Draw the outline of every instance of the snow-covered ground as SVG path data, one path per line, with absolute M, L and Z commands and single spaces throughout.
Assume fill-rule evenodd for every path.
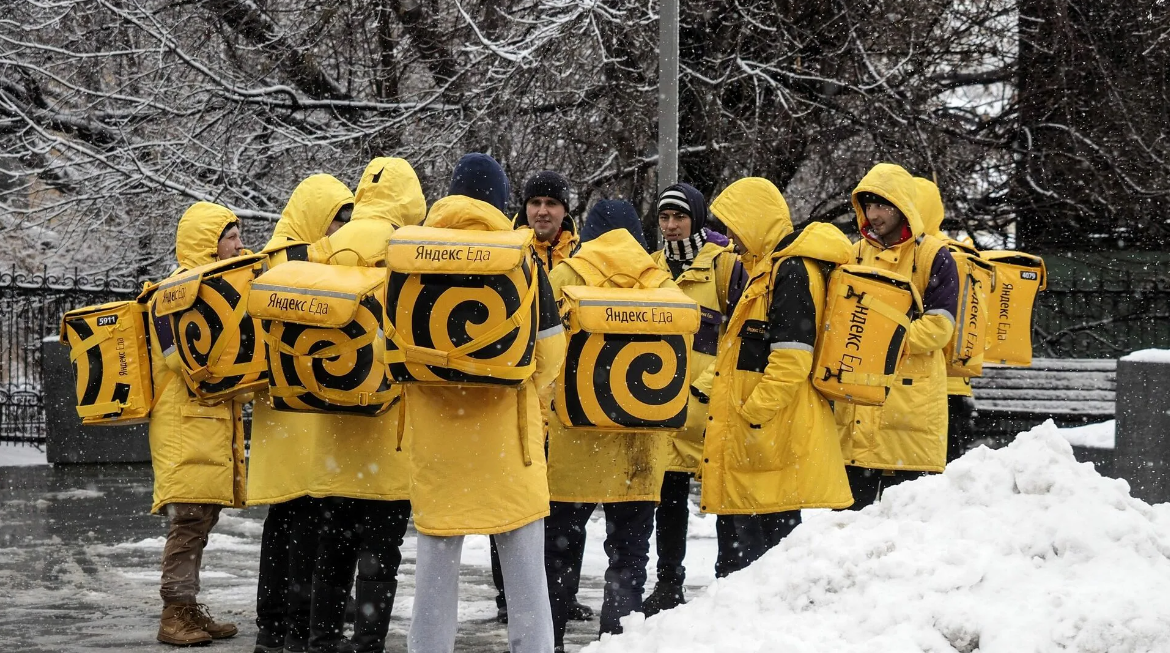
M 1077 427 L 1063 428 L 1057 430 L 1072 446 L 1100 449 L 1115 449 L 1116 420 L 1109 420 L 1104 422 Z
M 890 488 L 881 503 L 859 512 L 833 513 L 803 524 L 779 546 L 747 570 L 715 582 L 687 605 L 647 620 L 636 614 L 629 618 L 625 635 L 604 638 L 584 649 L 590 653 L 692 651 L 876 652 L 903 651 L 1006 653 L 1061 651 L 1156 653 L 1170 649 L 1170 503 L 1151 506 L 1129 496 L 1128 483 L 1100 476 L 1091 465 L 1075 462 L 1069 443 L 1050 422 L 1033 429 L 1002 450 L 976 449 L 948 467 L 946 473 Z
M 8 443 L 0 443 L 0 467 L 24 466 L 48 464 L 45 451 L 31 446 Z

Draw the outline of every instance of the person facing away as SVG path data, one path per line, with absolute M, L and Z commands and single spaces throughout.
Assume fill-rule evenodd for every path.
M 160 594 L 164 605 L 156 638 L 161 642 L 182 647 L 237 635 L 236 625 L 215 622 L 204 605 L 197 602 L 202 554 L 223 506 L 237 508 L 244 505 L 245 455 L 240 401 L 234 399 L 211 407 L 199 404 L 190 396 L 177 368 L 172 369 L 164 353 L 176 342 L 167 319 L 156 316 L 153 299 L 149 307 L 157 336 L 151 340 L 152 376 L 157 395 L 149 420 L 149 438 L 154 479 L 152 514 L 167 514 L 170 523 L 163 552 Z M 174 248 L 179 265 L 174 274 L 242 254 L 239 220 L 227 207 L 200 201 L 189 208 L 179 220 Z
M 533 246 L 546 269 L 550 271 L 576 251 L 580 241 L 572 218 L 569 213 L 570 201 L 570 183 L 565 177 L 553 171 L 546 170 L 535 174 L 526 181 L 523 188 L 523 206 L 515 220 L 515 228 L 532 228 L 535 236 Z
M 724 237 L 707 229 L 707 202 L 698 190 L 684 182 L 667 187 L 658 197 L 658 222 L 665 244 L 664 249 L 653 254 L 653 260 L 664 270 L 668 271 L 683 292 L 700 304 L 702 317 L 700 329 L 693 339 L 689 381 L 693 381 L 713 363 L 724 325 L 747 282 L 746 272 Z M 686 542 L 689 513 L 690 479 L 699 472 L 708 407 L 693 394 L 689 397 L 686 427 L 672 437 L 660 501 L 655 514 L 657 560 L 657 584 L 643 604 L 643 612 L 649 616 L 685 603 L 684 591 Z
M 551 512 L 546 525 L 545 556 L 557 648 L 562 648 L 585 539 L 585 527 L 598 502 L 603 504 L 607 535 L 604 547 L 609 557 L 599 634 L 621 632 L 620 618 L 641 609 L 655 505 L 659 498 L 671 435 L 662 432 L 597 430 L 565 427 L 556 413 L 550 410 L 548 445 Z M 582 229 L 583 243 L 575 255 L 549 273 L 554 295 L 559 299 L 565 286 L 678 288 L 646 252 L 639 219 L 633 206 L 624 200 L 601 200 L 591 210 Z
M 275 411 L 268 403 L 264 392 L 254 402 L 249 461 L 247 505 L 270 505 L 263 526 L 257 584 L 256 621 L 258 630 L 254 650 L 263 653 L 306 651 L 308 645 L 311 579 L 315 564 L 320 524 L 320 505 L 305 489 L 310 483 L 299 476 L 310 474 L 311 466 L 303 464 L 308 448 L 306 444 L 317 431 L 319 415 Z M 270 268 L 290 260 L 308 260 L 309 247 L 340 227 L 348 219 L 353 207 L 353 193 L 342 182 L 326 173 L 307 177 L 294 189 L 264 250 Z
M 565 353 L 564 331 L 543 266 L 534 263 L 531 271 L 538 286 L 535 373 L 518 387 L 441 385 L 409 386 L 404 394 L 406 436 L 410 437 L 411 499 L 418 536 L 414 605 L 407 646 L 412 653 L 452 653 L 457 625 L 459 560 L 465 534 L 495 535 L 507 590 L 509 643 L 512 653 L 550 653 L 554 646 L 544 566 L 544 519 L 550 512 L 541 403 L 560 369 Z M 424 223 L 429 227 L 475 231 L 508 231 L 513 228 L 504 213 L 509 187 L 502 167 L 486 154 L 467 154 L 455 167 L 448 195 L 433 204 Z
M 956 264 L 942 241 L 926 232 L 916 200 L 918 196 L 913 177 L 900 166 L 883 162 L 872 168 L 855 188 L 851 197 L 862 239 L 853 246 L 852 261 L 901 274 L 909 279 L 922 297 L 924 314 L 911 322 L 906 337 L 909 354 L 903 362 L 883 406 L 858 406 L 838 401 L 834 407 L 844 457 L 857 510 L 878 500 L 884 488 L 929 472 L 942 472 L 946 464 L 947 440 L 947 376 L 943 350 L 953 334 L 957 305 L 958 281 Z
M 845 508 L 852 502 L 829 402 L 813 386 L 810 376 L 817 336 L 823 324 L 828 267 L 849 261 L 850 243 L 834 226 L 815 222 L 794 231 L 783 195 L 768 179 L 747 177 L 730 184 L 711 204 L 710 210 L 726 227 L 750 279 L 727 324 L 715 361 L 692 385 L 703 400 L 709 397 L 709 414 L 703 454 L 701 510 L 716 514 L 719 546 L 716 574 L 721 577 L 748 566 L 799 525 L 801 508 Z

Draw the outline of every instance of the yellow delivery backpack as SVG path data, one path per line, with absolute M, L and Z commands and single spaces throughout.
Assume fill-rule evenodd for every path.
M 379 268 L 332 265 L 302 261 L 289 261 L 267 271 L 253 283 L 248 309 L 250 315 L 262 321 L 269 366 L 269 395 L 272 406 L 278 410 L 306 412 L 336 412 L 375 416 L 387 411 L 400 396 L 400 388 L 392 383 L 384 363 L 382 336 L 384 313 L 385 271 Z
M 176 368 L 194 400 L 205 405 L 215 405 L 238 395 L 252 392 L 267 387 L 267 369 L 259 321 L 246 314 L 251 284 L 262 268 L 266 254 L 249 254 L 214 262 L 177 274 L 149 287 L 143 294 L 151 298 L 152 316 L 169 324 L 173 342 L 160 341 L 167 359 L 175 356 Z
M 75 376 L 77 399 L 77 411 L 84 425 L 131 424 L 147 421 L 153 404 L 154 389 L 152 385 L 148 317 L 145 301 L 132 300 L 115 302 L 72 310 L 63 315 L 60 340 L 68 346 Z
M 385 358 L 395 381 L 402 383 L 518 386 L 535 372 L 534 354 L 537 328 L 538 271 L 531 250 L 532 231 L 473 231 L 415 226 L 400 227 L 390 238 L 386 258 L 388 273 L 386 304 Z
M 921 298 L 909 279 L 901 275 L 874 267 L 858 265 L 845 265 L 835 269 L 829 277 L 823 326 L 816 343 L 812 378 L 814 386 L 828 399 L 861 405 L 878 406 L 884 403 L 907 351 L 907 333 L 911 321 L 922 312 Z
M 689 353 L 693 336 L 700 326 L 701 316 L 699 304 L 677 288 L 619 288 L 580 286 L 563 287 L 562 313 L 569 332 L 567 357 L 557 382 L 555 410 L 564 426 L 597 429 L 679 430 L 686 424 L 689 389 Z
M 971 246 L 948 239 L 947 246 L 956 264 L 959 282 L 958 311 L 955 316 L 955 331 L 944 351 L 948 375 L 954 377 L 976 377 L 982 375 L 990 302 L 994 286 L 995 270 L 992 264 L 981 258 L 979 252 Z
M 984 356 L 985 362 L 1013 366 L 1030 366 L 1032 358 L 1032 323 L 1034 302 L 1038 292 L 1045 289 L 1047 280 L 1046 268 L 1042 257 L 1020 252 L 1006 251 L 983 251 L 982 258 L 992 263 L 995 269 L 996 285 L 991 301 L 988 331 Z

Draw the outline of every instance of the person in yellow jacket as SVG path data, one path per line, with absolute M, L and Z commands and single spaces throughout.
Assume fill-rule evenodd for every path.
M 564 428 L 556 412 L 550 412 L 548 446 L 551 513 L 546 524 L 545 564 L 549 582 L 556 646 L 561 649 L 580 571 L 577 565 L 581 557 L 574 544 L 583 545 L 586 523 L 599 502 L 603 504 L 606 521 L 605 549 L 609 556 L 600 621 L 600 634 L 621 632 L 620 618 L 641 609 L 655 505 L 659 498 L 670 446 L 670 435 L 658 432 L 619 432 Z M 640 241 L 641 227 L 635 208 L 627 201 L 603 199 L 591 209 L 582 232 L 594 235 L 583 242 L 578 252 L 549 274 L 558 301 L 565 286 L 677 288 L 669 274 L 657 266 Z
M 570 185 L 567 179 L 555 171 L 542 171 L 529 178 L 523 188 L 523 207 L 515 221 L 515 228 L 531 228 L 536 236 L 533 246 L 546 269 L 550 271 L 573 254 L 579 245 L 580 241 L 572 218 L 569 214 L 570 198 Z
M 947 451 L 946 462 L 949 463 L 960 457 L 973 446 L 974 436 L 975 405 L 969 377 L 948 376 L 947 381 L 948 424 L 947 433 Z M 915 203 L 923 223 L 924 232 L 941 240 L 949 246 L 954 241 L 941 230 L 945 214 L 943 201 L 937 185 L 931 180 L 915 176 L 916 199 Z
M 310 467 L 290 464 L 287 450 L 291 443 L 307 443 L 320 427 L 319 416 L 277 411 L 270 406 L 262 394 L 253 405 L 248 503 L 256 505 L 271 501 L 263 526 L 257 588 L 256 617 L 258 631 L 254 650 L 264 652 L 305 651 L 308 645 L 312 574 L 315 566 L 322 507 L 314 497 L 307 494 L 281 500 L 286 495 L 297 494 L 288 487 L 272 491 L 264 486 L 268 480 L 287 472 L 310 473 Z M 344 183 L 326 173 L 307 177 L 294 189 L 264 250 L 269 255 L 268 266 L 280 265 L 288 260 L 307 260 L 310 245 L 324 238 L 348 221 L 354 202 L 354 195 Z
M 573 254 L 579 246 L 580 239 L 569 211 L 570 203 L 570 183 L 565 177 L 553 171 L 542 171 L 531 176 L 524 184 L 521 209 L 514 219 L 514 228 L 519 229 L 533 229 L 534 235 L 533 248 L 546 270 L 550 271 Z M 497 590 L 496 601 L 498 613 L 497 620 L 502 623 L 507 623 L 507 611 L 506 596 L 495 538 L 492 536 L 490 545 L 493 581 Z M 570 617 L 577 620 L 589 620 L 593 617 L 592 609 L 574 600 Z
M 401 560 L 400 549 L 410 517 L 409 454 L 396 450 L 399 410 L 395 407 L 378 417 L 337 414 L 295 415 L 310 425 L 307 436 L 270 442 L 263 471 L 257 466 L 250 479 L 250 501 L 265 502 L 292 496 L 320 497 L 322 518 L 318 557 L 313 568 L 308 650 L 325 653 L 347 646 L 343 636 L 345 604 L 354 583 L 355 563 L 358 569 L 355 596 L 357 605 L 351 651 L 371 651 L 383 649 Z M 308 247 L 308 259 L 344 265 L 373 265 L 384 258 L 388 239 L 397 227 L 421 222 L 426 212 L 425 198 L 415 172 L 404 159 L 376 158 L 367 165 L 355 194 L 351 220 L 334 233 Z
M 714 364 L 692 386 L 702 399 L 709 397 L 709 415 L 703 455 L 701 510 L 718 515 L 719 552 L 715 572 L 721 577 L 750 565 L 795 528 L 803 508 L 845 508 L 852 503 L 830 403 L 813 387 L 810 376 L 817 336 L 822 326 L 828 266 L 848 262 L 851 243 L 835 226 L 814 222 L 795 232 L 784 197 L 769 180 L 747 177 L 729 185 L 711 204 L 710 211 L 726 225 L 750 279 L 729 320 Z
M 691 354 L 691 382 L 712 365 L 728 317 L 747 283 L 746 272 L 725 237 L 706 228 L 708 208 L 702 193 L 688 184 L 678 183 L 663 190 L 658 199 L 658 222 L 666 246 L 652 256 L 660 268 L 669 271 L 681 289 L 701 305 L 702 319 L 700 330 L 694 337 Z M 688 404 L 687 427 L 671 438 L 671 450 L 655 520 L 657 559 L 657 584 L 643 604 L 643 611 L 648 617 L 684 603 L 685 560 L 689 515 L 690 479 L 700 471 L 704 435 L 707 421 L 707 406 L 692 395 Z
M 238 632 L 235 624 L 216 624 L 202 604 L 197 603 L 200 564 L 210 531 L 217 522 L 222 507 L 242 507 L 244 502 L 245 456 L 240 402 L 232 400 L 213 406 L 203 406 L 191 398 L 177 368 L 172 368 L 164 353 L 176 342 L 167 319 L 155 316 L 153 301 L 150 306 L 156 337 L 152 338 L 152 376 L 158 395 L 149 419 L 149 438 L 154 478 L 152 514 L 164 513 L 171 519 L 163 554 L 160 594 L 164 604 L 157 639 L 168 644 L 186 646 L 234 636 Z M 189 208 L 178 221 L 175 250 L 179 266 L 175 273 L 240 255 L 243 250 L 238 219 L 227 207 L 200 201 Z
M 947 395 L 946 366 L 942 351 L 954 333 L 954 319 L 957 309 L 958 280 L 955 262 L 941 240 L 926 232 L 917 202 L 918 194 L 913 177 L 900 166 L 882 162 L 869 171 L 854 190 L 851 197 L 862 239 L 853 246 L 853 262 L 895 272 L 909 278 L 922 297 L 924 314 L 912 322 L 907 334 L 908 356 L 899 369 L 889 395 L 882 406 L 858 406 L 838 401 L 834 408 L 841 439 L 841 445 L 856 502 L 852 508 L 859 509 L 878 500 L 884 488 L 929 472 L 942 472 L 946 464 L 947 434 Z
M 535 349 L 535 373 L 518 388 L 446 385 L 409 386 L 404 393 L 406 435 L 410 438 L 411 498 L 418 535 L 414 605 L 407 646 L 412 653 L 452 653 L 458 618 L 458 576 L 463 537 L 470 534 L 495 535 L 508 592 L 508 637 L 512 653 L 552 653 L 553 639 L 547 585 L 543 567 L 544 519 L 549 511 L 541 401 L 556 378 L 565 355 L 564 331 L 543 266 L 536 265 L 538 327 Z M 429 227 L 478 231 L 505 231 L 513 228 L 505 213 L 509 185 L 501 166 L 485 154 L 467 154 L 455 167 L 448 195 L 433 204 L 424 224 Z

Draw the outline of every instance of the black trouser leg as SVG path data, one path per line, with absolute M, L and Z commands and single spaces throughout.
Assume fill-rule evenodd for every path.
M 689 515 L 688 502 L 691 474 L 682 472 L 666 472 L 661 492 L 661 500 L 656 509 L 655 518 L 658 582 L 682 587 L 685 580 L 685 568 L 684 564 Z
M 355 653 L 380 652 L 384 650 L 397 584 L 396 575 L 402 559 L 400 548 L 403 542 L 411 512 L 410 501 L 388 501 L 354 500 L 358 507 L 357 529 L 360 539 L 360 551 L 357 562 L 356 611 L 352 643 Z
M 605 576 L 604 600 L 600 617 L 600 633 L 622 633 L 620 618 L 635 612 L 640 612 L 647 572 L 649 541 L 653 528 L 655 505 L 653 501 L 604 503 L 607 533 L 604 547 L 609 563 Z
M 948 422 L 947 463 L 952 462 L 967 452 L 974 442 L 974 428 L 975 408 L 973 399 L 969 396 L 955 395 L 948 395 Z
M 715 569 L 716 577 L 723 577 L 745 568 L 761 556 L 767 550 L 760 515 L 718 515 L 716 523 L 718 547 Z
M 794 510 L 760 515 L 761 530 L 763 535 L 764 553 L 777 545 L 797 527 L 801 524 L 802 518 L 800 510 Z
M 506 597 L 502 569 L 496 542 L 494 535 L 489 537 L 492 576 L 494 585 L 497 591 L 496 600 L 497 609 L 506 609 Z
M 289 538 L 288 530 L 292 511 L 287 502 L 270 505 L 263 526 L 258 576 L 256 607 L 256 624 L 258 628 L 257 645 L 275 648 L 283 646 L 285 635 L 286 594 L 288 586 Z
M 288 502 L 292 511 L 289 528 L 288 573 L 288 604 L 286 614 L 286 649 L 305 651 L 308 643 L 311 606 L 312 579 L 317 558 L 322 516 L 319 500 L 306 496 Z
M 568 607 L 572 599 L 570 579 L 572 574 L 573 561 L 576 557 L 572 549 L 572 543 L 584 535 L 586 525 L 596 505 L 560 502 L 550 502 L 550 516 L 545 521 L 545 568 L 547 576 L 554 630 L 554 641 L 556 646 L 563 646 L 564 635 L 568 618 Z
M 878 498 L 881 486 L 881 470 L 852 466 L 846 466 L 847 476 L 854 502 L 848 509 L 858 511 L 876 502 Z
M 328 497 L 321 500 L 323 517 L 318 558 L 312 582 L 312 609 L 309 648 L 313 653 L 332 653 L 337 651 L 342 642 L 345 607 L 353 581 L 360 543 L 360 538 L 357 526 L 359 510 L 353 499 L 341 497 Z

